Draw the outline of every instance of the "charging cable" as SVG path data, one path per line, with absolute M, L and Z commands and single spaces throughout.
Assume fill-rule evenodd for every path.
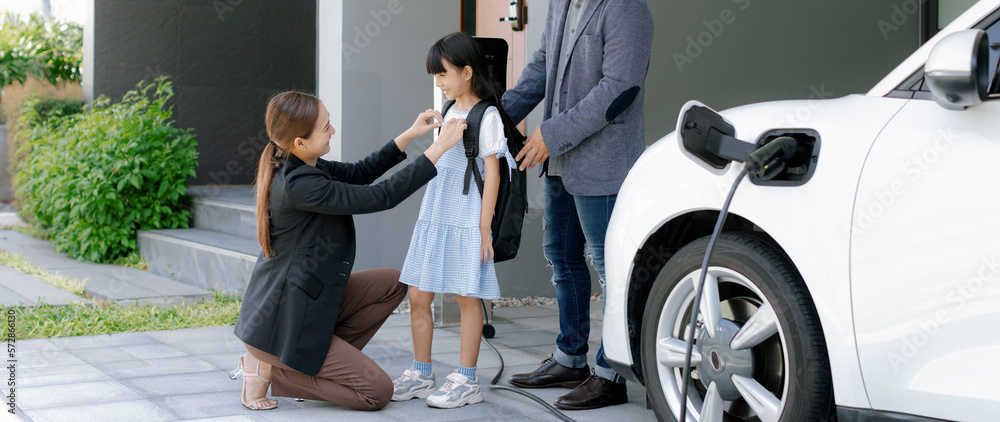
M 745 167 L 743 171 L 738 175 L 725 201 L 718 218 L 712 235 L 709 241 L 702 265 L 700 277 L 695 296 L 688 329 L 688 335 L 686 339 L 686 349 L 681 396 L 681 405 L 679 421 L 685 421 L 686 417 L 688 386 L 691 375 L 691 362 L 696 324 L 704 285 L 709 266 L 709 262 L 715 243 L 728 214 L 728 209 L 738 186 L 749 172 L 749 168 Z
M 760 175 L 767 173 L 773 166 L 783 166 L 784 161 L 790 159 L 795 153 L 795 139 L 790 137 L 779 137 L 749 154 L 745 161 L 745 167 L 736 178 L 728 195 L 721 209 L 712 234 L 709 240 L 702 264 L 701 271 L 691 314 L 686 341 L 686 349 L 681 396 L 681 405 L 679 421 L 686 421 L 688 387 L 691 380 L 691 362 L 696 325 L 704 286 L 709 266 L 709 262 L 717 239 L 725 222 L 731 202 L 739 185 L 748 174 Z
M 500 353 L 496 347 L 492 345 L 484 334 L 483 340 L 487 345 L 496 355 L 500 362 L 500 369 L 491 381 L 489 385 L 491 390 L 497 390 L 510 391 L 524 396 L 538 403 L 544 408 L 553 414 L 561 420 L 567 422 L 576 422 L 564 414 L 556 408 L 544 400 L 537 396 L 517 388 L 497 384 L 501 377 L 504 371 L 504 362 Z M 480 300 L 484 314 L 484 318 L 488 318 L 488 313 L 484 301 Z

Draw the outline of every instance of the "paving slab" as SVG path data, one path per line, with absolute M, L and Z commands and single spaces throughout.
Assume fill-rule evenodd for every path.
M 100 369 L 86 363 L 77 365 L 46 366 L 24 367 L 18 367 L 18 377 L 17 384 L 23 388 L 31 388 L 44 386 L 105 381 L 112 381 L 114 378 Z
M 178 420 L 187 420 L 211 417 L 223 417 L 243 414 L 246 410 L 239 401 L 237 395 L 234 401 L 231 391 L 220 391 L 196 394 L 163 396 L 149 399 L 152 403 L 165 410 Z M 282 398 L 279 402 L 279 406 L 285 407 L 292 405 L 294 401 Z
M 158 359 L 172 357 L 182 357 L 187 355 L 176 348 L 163 344 L 148 344 L 146 345 L 136 345 L 119 347 L 115 346 L 103 348 L 93 348 L 74 350 L 69 351 L 87 362 L 93 364 L 113 362 L 137 362 L 148 359 Z
M 116 401 L 138 400 L 143 398 L 137 392 L 116 380 L 108 380 L 104 381 L 78 382 L 19 389 L 17 393 L 17 406 L 25 411 L 66 406 L 83 406 L 98 403 L 104 403 L 109 404 Z
M 63 337 L 48 339 L 52 346 L 61 349 L 72 349 L 75 351 L 85 349 L 131 346 L 157 343 L 157 341 L 149 336 L 144 332 L 130 332 L 128 333 L 120 333 L 112 335 L 106 334 L 85 336 Z
M 531 331 L 498 333 L 495 337 L 489 340 L 495 346 L 502 345 L 517 349 L 525 347 L 540 346 L 549 346 L 550 348 L 554 345 L 559 331 L 539 330 Z
M 201 359 L 185 355 L 180 357 L 157 359 L 143 359 L 96 363 L 91 366 L 103 374 L 118 379 L 136 378 L 191 373 L 208 372 L 220 369 Z
M 227 373 L 237 368 L 239 361 L 239 357 L 245 353 L 245 349 L 238 353 L 232 353 L 230 352 L 215 354 L 197 355 L 198 359 L 207 362 L 217 369 L 227 372 Z
M 38 353 L 25 353 L 20 350 L 21 344 L 29 341 L 22 340 L 17 342 L 18 348 L 16 355 L 17 365 L 18 369 L 82 365 L 88 363 L 68 351 L 54 348 Z
M 224 416 L 226 417 L 209 418 L 189 419 L 189 421 L 196 422 L 252 422 L 255 420 L 245 416 Z
M 123 379 L 119 381 L 146 398 L 163 397 L 181 394 L 211 393 L 227 391 L 239 391 L 243 383 L 229 379 L 227 371 L 212 370 L 205 372 L 185 374 L 175 374 Z M 234 398 L 239 399 L 238 392 Z
M 82 422 L 105 422 L 109 421 L 122 422 L 146 422 L 173 421 L 178 420 L 161 408 L 146 400 L 130 400 L 132 401 L 113 402 L 109 403 L 103 402 L 37 410 L 28 410 L 24 413 L 34 422 L 63 422 L 67 421 Z

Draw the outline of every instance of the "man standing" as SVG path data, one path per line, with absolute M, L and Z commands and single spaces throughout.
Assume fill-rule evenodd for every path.
M 645 148 L 643 113 L 644 82 L 649 63 L 653 28 L 652 19 L 646 0 L 550 0 L 547 20 L 541 44 L 515 86 L 503 96 L 503 104 L 513 121 L 519 122 L 544 99 L 544 116 L 542 124 L 530 134 L 521 153 L 516 157 L 523 169 L 544 162 L 546 204 L 543 222 L 543 248 L 546 258 L 551 263 L 560 315 L 560 332 L 554 354 L 531 373 L 511 375 L 509 383 L 523 388 L 567 387 L 576 389 L 557 399 L 555 404 L 562 409 L 590 409 L 628 402 L 625 381 L 604 361 L 603 344 L 597 354 L 595 373 L 591 374 L 587 362 L 591 282 L 584 252 L 585 247 L 604 287 L 604 238 L 617 193 L 629 169 Z

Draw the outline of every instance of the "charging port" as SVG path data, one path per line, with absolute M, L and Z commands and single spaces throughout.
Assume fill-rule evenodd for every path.
M 758 139 L 756 146 L 761 147 L 778 138 L 789 137 L 795 139 L 794 155 L 790 158 L 783 161 L 783 165 L 760 175 L 751 174 L 750 179 L 753 184 L 765 186 L 799 186 L 805 184 L 812 177 L 817 163 L 820 146 L 820 137 L 817 131 L 810 129 L 776 129 L 764 133 Z

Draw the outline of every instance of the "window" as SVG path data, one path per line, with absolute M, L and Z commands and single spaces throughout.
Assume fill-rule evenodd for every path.
M 991 97 L 1000 94 L 1000 69 L 1000 18 L 995 14 L 991 17 L 995 20 L 985 29 L 990 43 L 990 72 L 991 76 L 990 91 Z

